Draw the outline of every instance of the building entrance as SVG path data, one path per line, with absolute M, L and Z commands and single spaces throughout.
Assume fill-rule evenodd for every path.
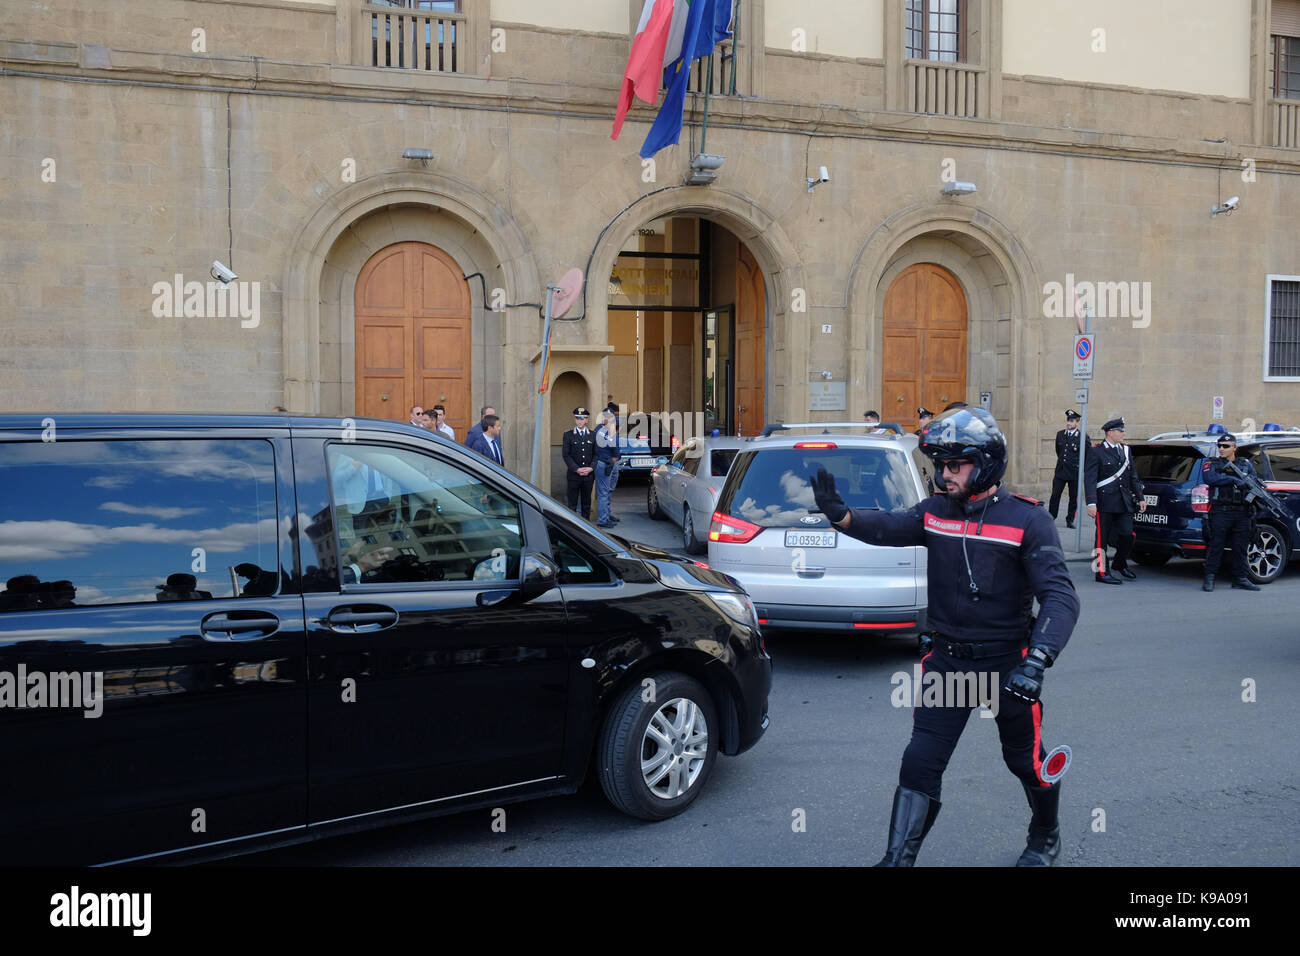
M 757 434 L 763 428 L 766 405 L 766 299 L 763 276 L 749 250 L 730 231 L 699 217 L 664 217 L 643 225 L 619 254 L 609 280 L 609 343 L 615 350 L 608 360 L 608 382 L 615 401 L 634 413 L 666 413 L 674 435 L 682 439 L 717 429 L 721 434 Z

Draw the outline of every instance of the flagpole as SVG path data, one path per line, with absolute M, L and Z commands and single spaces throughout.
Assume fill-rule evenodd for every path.
M 707 59 L 707 79 L 704 85 L 704 106 L 700 149 L 700 153 L 707 153 L 705 146 L 707 133 L 709 94 L 712 84 L 712 76 L 713 54 L 714 53 L 710 52 Z

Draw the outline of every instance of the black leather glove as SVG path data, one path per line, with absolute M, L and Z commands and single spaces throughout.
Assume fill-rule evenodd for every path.
M 834 524 L 843 519 L 848 512 L 848 508 L 836 488 L 834 478 L 823 466 L 810 480 L 816 504 L 816 510 L 822 512 Z
M 1034 646 L 1020 663 L 1008 676 L 1003 688 L 1004 691 L 1029 703 L 1037 702 L 1040 698 L 1044 670 L 1052 665 L 1053 660 L 1049 653 L 1042 646 Z

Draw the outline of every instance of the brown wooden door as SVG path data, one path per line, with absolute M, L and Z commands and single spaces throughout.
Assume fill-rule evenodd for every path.
M 735 388 L 736 416 L 740 434 L 750 436 L 760 434 L 765 424 L 764 379 L 765 371 L 765 289 L 762 273 L 749 251 L 741 244 L 738 257 L 735 329 Z
M 965 399 L 967 354 L 966 347 L 967 309 L 964 293 L 954 275 L 936 264 L 922 263 L 909 267 L 893 281 L 885 297 L 883 320 L 882 381 L 882 419 L 898 422 L 910 430 L 918 427 L 917 408 L 923 406 L 938 414 L 950 402 Z
M 405 242 L 386 247 L 368 260 L 358 276 L 355 294 L 356 349 L 356 415 L 407 422 L 411 405 L 418 403 L 427 408 L 439 403 L 446 407 L 448 423 L 456 430 L 458 440 L 463 440 L 466 428 L 477 419 L 477 409 L 470 408 L 471 303 L 468 285 L 454 259 L 436 247 L 420 242 Z

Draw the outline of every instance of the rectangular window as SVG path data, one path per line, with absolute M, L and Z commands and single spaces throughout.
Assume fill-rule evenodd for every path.
M 1274 481 L 1300 483 L 1300 447 L 1269 448 L 1267 454 Z
M 266 596 L 278 592 L 280 583 L 273 446 L 258 440 L 179 441 L 77 441 L 60 439 L 56 441 L 0 444 L 0 486 L 5 489 L 0 511 L 0 611 Z
M 1266 351 L 1264 380 L 1300 381 L 1300 276 L 1285 276 L 1269 275 L 1267 279 Z
M 471 474 L 434 457 L 405 449 L 351 443 L 328 446 L 327 453 L 343 584 L 518 581 L 523 542 L 518 505 Z M 394 541 L 410 542 L 405 546 L 393 546 Z
M 1300 99 L 1300 37 L 1273 36 L 1273 96 L 1277 98 Z
M 926 59 L 947 62 L 966 62 L 965 28 L 966 24 L 966 0 L 907 0 L 904 18 L 904 33 L 906 56 L 911 59 Z

